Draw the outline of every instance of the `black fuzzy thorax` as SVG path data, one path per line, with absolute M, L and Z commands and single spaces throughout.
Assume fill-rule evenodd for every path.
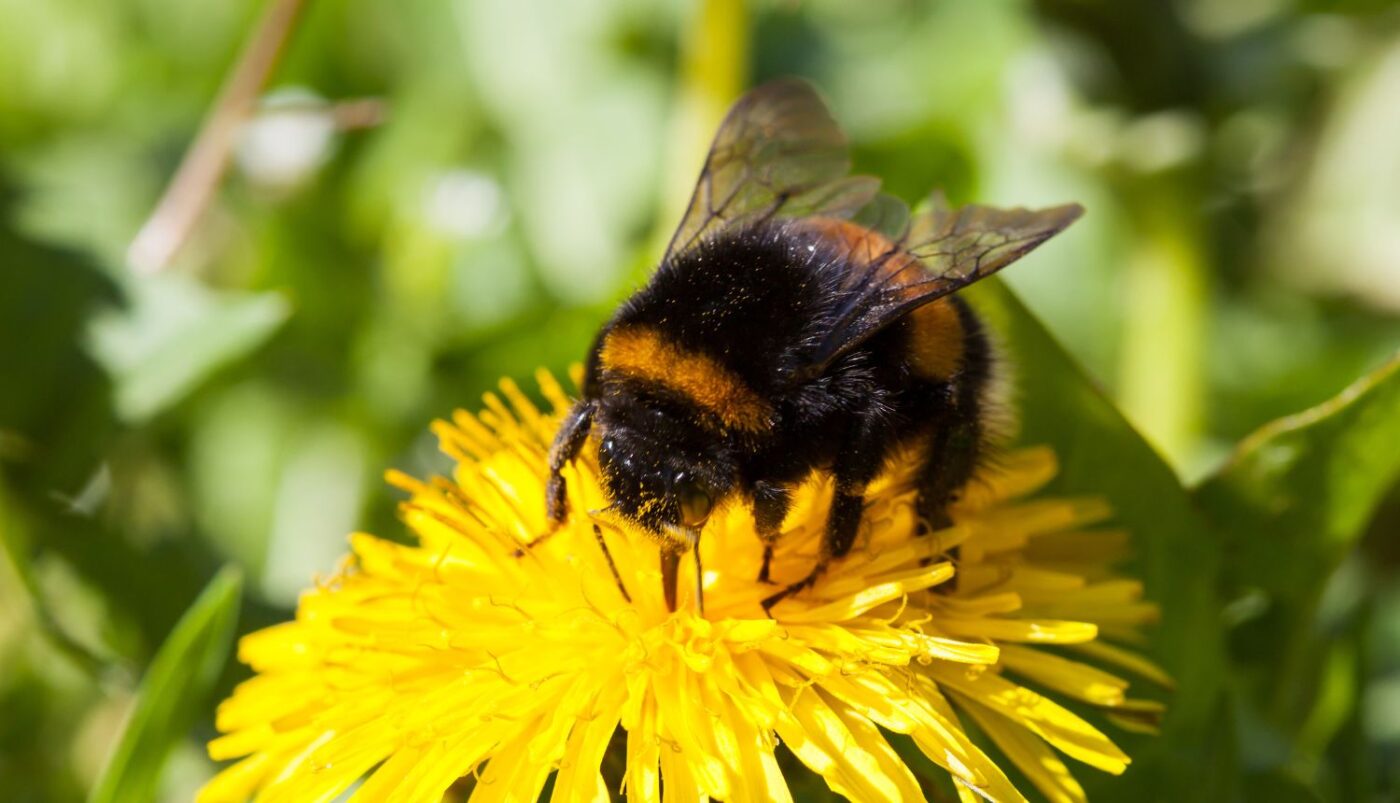
M 621 305 L 611 325 L 647 325 L 659 329 L 683 349 L 716 358 L 760 394 L 767 396 L 784 391 L 783 372 L 826 331 L 826 321 L 845 266 L 835 253 L 784 224 L 764 224 L 707 240 L 686 252 L 661 264 L 649 283 Z
M 850 264 L 849 256 L 807 228 L 787 222 L 771 222 L 732 232 L 704 242 L 661 265 L 648 283 L 623 304 L 607 327 L 651 326 L 687 352 L 705 354 L 726 367 L 771 404 L 777 416 L 769 434 L 727 433 L 715 444 L 716 434 L 692 406 L 661 389 L 616 383 L 602 396 L 603 418 L 649 428 L 654 435 L 667 438 L 677 455 L 723 452 L 742 486 L 763 479 L 790 483 L 839 461 L 854 461 L 857 475 L 867 478 L 877 473 L 896 445 L 923 434 L 949 415 L 976 416 L 991 359 L 978 322 L 966 305 L 956 302 L 971 341 L 964 348 L 966 366 L 952 381 L 937 381 L 915 375 L 909 364 L 912 330 L 906 321 L 898 321 L 837 360 L 818 376 L 798 383 L 793 380 L 851 299 L 850 276 L 863 267 Z

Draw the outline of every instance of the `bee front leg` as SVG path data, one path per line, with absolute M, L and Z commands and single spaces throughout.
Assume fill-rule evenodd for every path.
M 607 325 L 598 331 L 590 348 L 585 364 L 581 399 L 575 403 L 563 420 L 551 446 L 548 459 L 549 471 L 546 486 L 546 500 L 547 514 L 553 533 L 568 515 L 567 487 L 561 472 L 563 468 L 577 458 L 590 433 L 596 412 L 599 395 L 600 359 L 601 348 L 611 327 Z
M 549 530 L 531 541 L 529 546 L 516 549 L 516 557 L 523 556 L 528 548 L 537 545 L 555 533 L 568 515 L 567 485 L 562 475 L 562 469 L 577 457 L 588 437 L 594 416 L 595 404 L 588 400 L 581 400 L 574 405 L 566 416 L 557 432 L 549 452 L 546 488 L 546 512 L 549 523 Z
M 770 583 L 770 571 L 774 545 L 780 533 L 780 528 L 791 505 L 791 493 L 787 486 L 767 480 L 754 482 L 752 491 L 753 503 L 753 514 L 756 531 L 764 546 L 763 562 L 758 578 L 759 582 Z
M 568 516 L 567 486 L 562 474 L 563 468 L 577 457 L 588 437 L 594 414 L 594 402 L 585 400 L 575 404 L 560 426 L 549 452 L 549 471 L 546 487 L 547 516 L 552 523 L 559 524 Z

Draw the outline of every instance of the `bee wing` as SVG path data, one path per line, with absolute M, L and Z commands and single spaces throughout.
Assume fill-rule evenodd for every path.
M 910 210 L 904 201 L 886 193 L 878 193 L 867 204 L 853 215 L 851 220 L 867 229 L 877 232 L 892 242 L 904 242 L 909 234 L 911 222 Z
M 868 204 L 878 193 L 879 181 L 872 177 L 847 175 L 850 167 L 846 138 L 813 88 L 801 79 L 780 79 L 755 88 L 735 103 L 718 130 L 686 212 L 666 250 L 667 259 L 686 250 L 715 233 L 777 216 L 796 217 L 818 214 L 843 218 Z
M 819 376 L 830 364 L 893 322 L 920 307 L 978 281 L 1022 257 L 1049 238 L 1063 230 L 1082 214 L 1082 206 L 1071 204 L 1041 210 L 1005 209 L 976 205 L 951 209 L 940 191 L 934 194 L 926 208 L 907 222 L 902 236 L 892 237 L 892 248 L 871 260 L 847 280 L 844 299 L 833 316 L 833 326 L 809 356 L 798 378 Z M 888 221 L 892 212 L 866 209 L 856 219 L 872 215 Z

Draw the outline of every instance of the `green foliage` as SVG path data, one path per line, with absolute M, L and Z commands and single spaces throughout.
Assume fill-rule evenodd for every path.
M 151 663 L 140 684 L 134 707 L 113 753 L 88 796 L 89 803 L 114 803 L 118 801 L 155 800 L 161 775 L 170 751 L 182 742 L 188 729 L 210 708 L 212 688 L 223 670 L 235 630 L 242 585 L 241 574 L 231 567 L 216 575 L 179 621 Z
M 1230 460 L 1195 491 L 1198 502 L 1219 524 L 1228 550 L 1231 581 L 1242 587 L 1257 587 L 1277 597 L 1311 600 L 1320 590 L 1320 584 L 1365 531 L 1382 499 L 1400 474 L 1400 361 L 1400 356 L 1363 378 L 1335 398 L 1299 414 L 1270 423 L 1240 443 Z
M 129 281 L 126 287 L 127 307 L 106 312 L 92 321 L 90 350 L 114 380 L 115 407 L 119 416 L 130 423 L 144 420 L 180 398 L 220 366 L 244 356 L 265 341 L 288 316 L 287 303 L 276 293 L 248 294 L 217 293 L 176 275 Z
M 1400 471 L 1400 361 L 1398 357 L 1321 405 L 1268 424 L 1242 442 L 1229 460 L 1194 491 L 1197 504 L 1216 522 L 1225 566 L 1224 589 L 1235 600 L 1232 642 L 1239 702 L 1262 738 L 1284 747 L 1256 753 L 1254 781 L 1275 787 L 1285 782 L 1306 791 L 1309 785 L 1289 773 L 1313 775 L 1329 744 L 1343 735 L 1355 700 L 1365 693 L 1357 682 L 1358 654 L 1365 642 L 1354 611 L 1325 611 L 1325 589 L 1368 584 L 1368 578 L 1336 570 L 1353 550 Z

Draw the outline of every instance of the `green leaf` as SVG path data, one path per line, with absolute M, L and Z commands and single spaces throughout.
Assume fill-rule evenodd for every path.
M 280 294 L 217 292 L 187 278 L 171 274 L 127 281 L 128 308 L 104 312 L 93 320 L 88 334 L 93 354 L 115 379 L 115 406 L 120 417 L 129 422 L 141 422 L 177 401 L 218 368 L 254 350 L 288 318 L 289 305 Z
M 229 566 L 218 573 L 185 613 L 157 653 L 141 683 L 136 702 L 120 740 L 88 797 L 89 803 L 104 803 L 156 799 L 162 769 L 173 747 L 185 736 L 190 726 L 206 708 L 209 695 L 224 666 L 236 627 L 242 582 L 239 571 Z
M 1322 803 L 1322 798 L 1303 782 L 1281 771 L 1246 775 L 1243 799 L 1248 803 Z
M 1365 531 L 1379 504 L 1400 474 L 1400 360 L 1400 355 L 1327 402 L 1300 413 L 1270 423 L 1243 441 L 1223 467 L 1196 490 L 1198 505 L 1218 523 L 1228 556 L 1225 586 L 1238 600 L 1230 609 L 1245 613 L 1230 635 L 1239 701 L 1254 729 L 1253 743 L 1276 746 L 1257 755 L 1252 764 L 1268 780 L 1294 765 L 1310 765 L 1326 758 L 1329 745 L 1363 698 L 1354 677 L 1358 645 L 1335 621 L 1323 625 L 1318 611 L 1329 581 L 1336 587 L 1355 587 L 1365 579 L 1339 575 L 1336 570 Z
M 1123 779 L 1076 773 L 1094 798 L 1095 786 L 1121 799 L 1224 799 L 1229 797 L 1224 777 L 1208 789 L 1201 786 L 1200 769 L 1230 772 L 1219 764 L 1221 741 L 1228 745 L 1231 737 L 1220 721 L 1224 665 L 1222 632 L 1215 591 L 1220 564 L 1217 542 L 1208 525 L 1200 518 L 1172 470 L 1127 421 L 1106 396 L 1002 282 L 987 281 L 970 288 L 968 295 L 1006 346 L 1017 388 L 1022 443 L 1052 445 L 1062 467 L 1052 491 L 1106 498 L 1115 509 L 1115 523 L 1131 531 L 1136 557 L 1126 571 L 1144 581 L 1148 597 L 1161 605 L 1162 621 L 1150 630 L 1148 653 L 1174 676 L 1178 690 L 1167 699 L 1169 707 L 1160 738 L 1111 733 L 1134 758 Z
M 107 668 L 107 662 L 66 630 L 47 604 L 36 580 L 30 558 L 32 535 L 28 532 L 29 524 L 0 477 L 0 591 L 7 586 L 16 587 L 20 594 L 21 604 L 27 604 L 39 633 L 55 648 L 92 676 L 97 677 Z
M 1361 379 L 1333 399 L 1301 413 L 1268 424 L 1242 442 L 1228 462 L 1198 488 L 1195 495 L 1202 508 L 1217 521 L 1230 549 L 1231 576 L 1240 586 L 1261 588 L 1274 595 L 1294 599 L 1311 599 L 1365 529 L 1382 498 L 1400 475 L 1400 359 L 1399 355 L 1377 371 Z
M 75 493 L 91 475 L 113 420 L 108 379 L 81 346 L 88 312 L 98 304 L 115 302 L 118 288 L 80 256 L 38 244 L 19 236 L 7 225 L 15 211 L 0 181 L 0 468 L 15 481 L 12 487 L 20 494 L 33 490 Z

